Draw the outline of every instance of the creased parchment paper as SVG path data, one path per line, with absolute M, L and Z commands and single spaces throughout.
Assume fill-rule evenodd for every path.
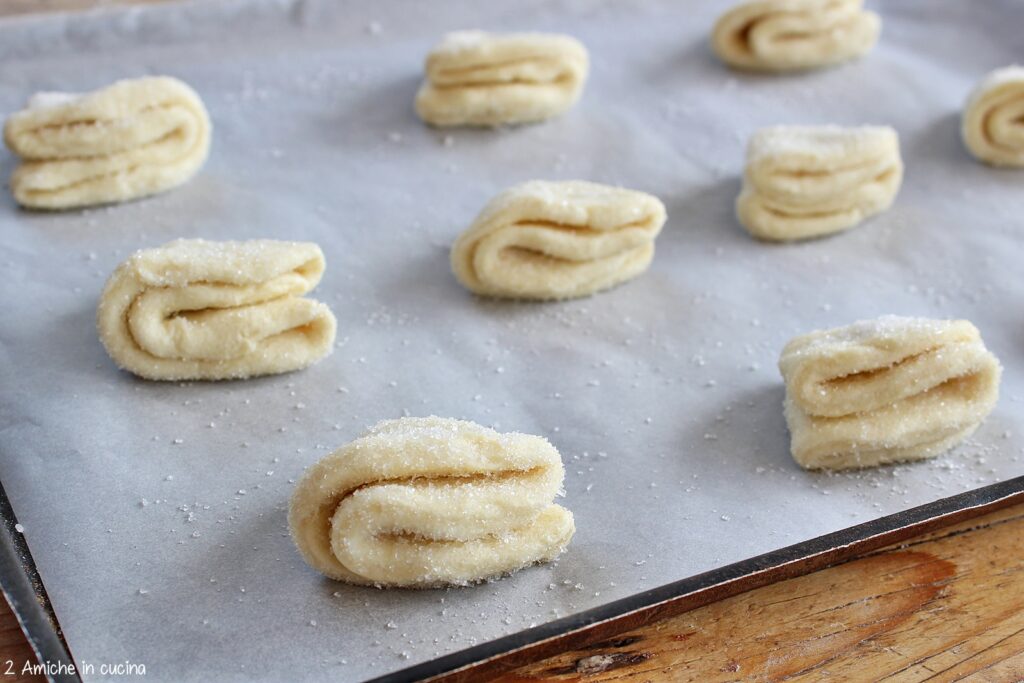
M 225 0 L 0 22 L 0 111 L 15 111 L 35 90 L 87 90 L 128 75 L 167 73 L 189 82 L 203 97 L 215 124 L 211 158 L 198 177 L 177 191 L 137 203 L 76 213 L 19 212 L 6 192 L 0 199 L 3 311 L 0 326 L 0 473 L 73 653 L 81 664 L 123 662 L 145 663 L 148 681 L 362 680 L 849 525 L 1024 473 L 1024 224 L 1024 174 L 978 165 L 963 149 L 958 132 L 960 107 L 977 78 L 1021 57 L 1024 8 L 1017 1 L 905 0 L 875 4 L 885 19 L 882 41 L 864 60 L 834 69 L 787 77 L 744 75 L 726 70 L 710 53 L 707 34 L 725 2 L 285 2 Z M 327 581 L 305 566 L 288 537 L 284 514 L 293 483 L 305 467 L 379 420 L 406 414 L 451 416 L 549 437 L 565 457 L 567 496 L 579 530 L 562 561 L 476 588 L 416 592 L 355 588 Z M 105 278 L 131 251 L 180 237 L 293 239 L 319 242 L 329 265 L 315 296 L 332 307 L 340 323 L 334 355 L 304 372 L 243 382 L 171 384 L 142 381 L 115 369 L 96 338 L 94 309 Z M 792 335 L 887 313 L 971 319 L 1006 368 L 999 406 L 968 444 L 932 462 L 833 476 L 802 472 L 789 457 L 777 353 Z M 549 304 L 486 302 L 467 294 L 448 271 L 448 247 L 490 197 L 516 182 L 580 178 L 649 191 L 664 200 L 669 214 L 650 272 L 591 299 Z M 752 241 L 732 216 L 747 136 L 759 125 L 885 123 L 900 131 L 907 179 L 893 209 L 858 228 L 828 239 L 787 246 Z M 412 107 L 425 53 L 443 32 L 463 28 L 566 31 L 591 49 L 593 72 L 581 102 L 565 116 L 542 125 L 498 131 L 431 130 L 416 119 Z M 7 178 L 16 160 L 3 152 L 0 173 Z

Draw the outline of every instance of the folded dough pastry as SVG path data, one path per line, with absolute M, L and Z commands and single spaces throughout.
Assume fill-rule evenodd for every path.
M 138 251 L 117 268 L 106 284 L 98 309 L 97 323 L 101 341 L 117 365 L 144 378 L 158 380 L 211 380 L 241 378 L 287 372 L 307 367 L 328 355 L 332 350 L 337 321 L 325 304 L 301 297 L 317 285 L 325 268 L 323 254 L 316 244 L 265 240 L 241 242 L 215 242 L 198 240 L 177 240 L 158 248 Z
M 974 156 L 984 162 L 996 166 L 1024 167 L 1024 66 L 1010 66 L 993 71 L 977 86 L 968 99 L 962 119 L 962 135 L 966 145 Z
M 872 48 L 878 39 L 881 27 L 880 16 L 863 9 L 863 0 L 756 0 L 736 6 L 721 17 L 713 28 L 712 41 L 714 51 L 726 64 L 743 69 L 770 71 L 802 70 L 832 65 L 858 57 Z
M 580 42 L 570 36 L 541 33 L 493 34 L 479 31 L 462 31 L 447 34 L 426 59 L 426 79 L 416 97 L 415 109 L 423 120 L 435 126 L 493 126 L 540 121 L 563 113 L 578 100 L 587 77 L 589 65 L 587 50 Z
M 785 412 L 792 439 L 791 448 L 794 459 L 805 468 L 847 469 L 928 458 L 949 449 L 971 434 L 996 405 L 1001 368 L 995 356 L 987 350 L 977 329 L 969 322 L 886 316 L 875 320 L 858 322 L 842 328 L 813 332 L 789 341 L 780 356 L 779 367 L 786 385 Z
M 380 423 L 363 436 L 336 451 L 310 468 L 297 485 L 290 502 L 289 522 L 293 538 L 308 564 L 329 577 L 355 584 L 421 588 L 472 583 L 514 571 L 534 563 L 552 560 L 564 550 L 575 531 L 571 512 L 551 502 L 561 489 L 564 473 L 559 453 L 545 438 L 517 433 L 503 434 L 470 422 L 435 417 L 388 420 Z
M 666 219 L 665 207 L 658 199 L 646 193 L 582 181 L 530 181 L 504 191 L 489 202 L 471 226 L 456 240 L 451 253 L 452 268 L 459 281 L 471 291 L 488 296 L 530 299 L 564 299 L 589 295 L 631 279 L 647 269 L 654 254 L 654 241 Z
M 845 230 L 890 207 L 901 185 L 903 172 L 897 134 L 892 128 L 872 126 L 845 128 L 834 126 L 805 127 L 797 126 L 779 126 L 759 130 L 751 137 L 743 187 L 736 204 L 738 218 L 751 234 L 762 239 L 783 241 L 809 238 Z
M 186 182 L 203 165 L 209 149 L 211 126 L 205 107 L 196 93 L 181 81 L 168 77 L 149 77 L 120 81 L 89 94 L 39 93 L 31 99 L 27 108 L 10 116 L 3 131 L 6 145 L 23 160 L 11 178 L 11 189 L 18 204 L 41 209 L 64 209 L 124 201 L 161 192 Z

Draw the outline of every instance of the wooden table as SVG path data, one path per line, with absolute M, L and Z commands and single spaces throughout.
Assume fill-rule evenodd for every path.
M 670 681 L 674 683 L 750 680 L 763 681 L 928 681 L 937 683 L 965 679 L 990 682 L 1024 681 L 1024 505 L 1017 505 L 812 574 L 748 592 L 581 649 L 556 656 L 503 676 L 504 683 L 535 681 Z
M 505 683 L 548 681 L 706 683 L 743 680 L 769 681 L 866 680 L 943 683 L 965 679 L 990 683 L 1024 682 L 1024 505 L 1017 505 L 812 574 L 758 589 L 524 667 L 500 678 Z M 34 657 L 5 603 L 0 612 L 0 672 L 13 660 L 16 672 Z M 0 676 L 0 681 L 42 681 L 37 677 Z
M 824 570 L 745 593 L 521 668 L 500 678 L 505 683 L 536 681 L 601 681 L 665 682 L 865 680 L 946 682 L 964 680 L 1005 683 L 1024 681 L 1024 505 L 1017 505 Z M 42 677 L 3 674 L 10 669 L 19 673 L 24 663 L 36 659 L 5 602 L 0 606 L 0 682 L 43 681 Z M 0 15 L 78 9 L 107 4 L 138 4 L 155 0 L 0 0 Z

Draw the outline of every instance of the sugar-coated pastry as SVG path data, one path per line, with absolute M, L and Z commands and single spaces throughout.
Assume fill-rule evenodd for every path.
M 536 122 L 559 115 L 571 107 L 579 98 L 588 74 L 589 64 L 587 49 L 574 38 L 560 34 L 526 33 L 497 34 L 480 31 L 460 31 L 447 34 L 428 56 L 426 62 L 426 79 L 416 97 L 415 109 L 423 121 L 436 126 L 490 126 Z
M 967 147 L 976 158 L 993 166 L 1024 167 L 1024 66 L 1010 66 L 993 71 L 982 80 L 968 98 L 962 118 L 962 136 Z
M 801 466 L 811 469 L 849 469 L 932 457 L 956 445 L 973 433 L 997 403 L 1001 366 L 993 354 L 986 348 L 977 329 L 970 322 L 887 316 L 834 329 L 817 331 L 792 339 L 783 350 L 778 364 L 786 386 L 785 413 L 790 430 L 792 456 Z
M 877 41 L 881 30 L 881 21 L 878 15 L 863 9 L 863 0 L 755 0 L 737 5 L 720 18 L 713 29 L 712 40 L 714 51 L 728 65 L 742 69 L 766 71 L 782 71 L 803 70 L 833 65 L 861 56 L 872 48 Z
M 294 371 L 311 365 L 331 353 L 337 321 L 325 304 L 302 297 L 318 284 L 325 267 L 322 251 L 316 244 L 265 240 L 238 242 L 215 242 L 196 239 L 175 241 L 159 247 L 136 252 L 116 269 L 105 286 L 98 308 L 97 323 L 101 341 L 112 359 L 122 368 L 150 380 L 213 380 L 243 378 Z
M 212 128 L 205 107 L 196 93 L 186 84 L 171 77 L 147 77 L 121 81 L 87 94 L 39 93 L 31 99 L 27 108 L 8 117 L 3 134 L 7 146 L 22 159 L 9 182 L 16 201 L 25 207 L 56 210 L 125 201 L 165 191 L 189 180 L 206 161 Z
M 529 299 L 563 299 L 586 296 L 611 287 L 637 276 L 648 268 L 654 254 L 654 241 L 666 219 L 665 207 L 657 198 L 642 192 L 581 181 L 530 181 L 504 191 L 489 202 L 471 226 L 454 243 L 451 253 L 452 268 L 459 281 L 471 291 L 486 296 Z
M 902 182 L 903 170 L 897 133 L 890 127 L 866 126 L 847 128 L 836 126 L 779 126 L 761 129 L 752 136 L 748 148 L 743 187 L 736 204 L 738 218 L 751 234 L 761 239 L 783 241 L 811 238 L 845 230 L 891 207 Z
M 289 523 L 293 539 L 309 565 L 329 577 L 354 584 L 422 588 L 468 584 L 507 574 L 532 564 L 552 560 L 564 551 L 575 530 L 572 513 L 551 501 L 561 490 L 564 471 L 559 453 L 545 438 L 517 433 L 499 433 L 471 422 L 436 417 L 391 419 L 380 423 L 360 438 L 344 446 L 311 467 L 297 484 L 290 502 Z

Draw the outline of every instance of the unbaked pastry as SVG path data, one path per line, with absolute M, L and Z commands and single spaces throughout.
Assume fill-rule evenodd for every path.
M 834 126 L 780 126 L 762 129 L 756 132 L 749 142 L 743 187 L 736 204 L 738 218 L 751 234 L 762 239 L 784 241 L 814 237 L 845 230 L 890 207 L 901 185 L 903 170 L 897 134 L 892 128 L 872 126 L 845 128 Z
M 984 78 L 968 98 L 962 120 L 962 135 L 966 145 L 973 155 L 983 162 L 996 166 L 1024 167 L 1024 66 L 1010 66 L 993 71 Z
M 391 419 L 378 424 L 365 435 L 332 453 L 309 469 L 296 486 L 288 511 L 292 537 L 309 565 L 329 577 L 355 584 L 419 588 L 468 584 L 512 572 L 532 564 L 552 560 L 564 550 L 575 531 L 572 513 L 550 501 L 560 492 L 564 471 L 559 453 L 545 438 L 517 433 L 503 434 L 470 422 L 436 417 Z
M 722 16 L 713 28 L 712 41 L 714 51 L 726 64 L 743 69 L 769 71 L 803 70 L 833 65 L 861 56 L 873 47 L 880 35 L 881 21 L 878 15 L 864 10 L 862 0 L 757 0 L 738 5 Z
M 3 131 L 6 145 L 23 160 L 13 173 L 10 185 L 16 201 L 25 207 L 56 210 L 125 201 L 164 191 L 188 181 L 204 163 L 209 150 L 211 127 L 205 107 L 196 93 L 183 82 L 169 77 L 149 77 L 120 81 L 89 94 L 40 93 L 32 97 L 27 108 L 10 116 Z
M 813 332 L 791 340 L 783 350 L 778 364 L 786 386 L 785 413 L 791 434 L 791 448 L 794 459 L 804 468 L 848 469 L 931 457 L 949 449 L 971 434 L 996 405 L 1001 368 L 995 356 L 987 350 L 977 329 L 969 322 L 886 316 L 875 320 L 858 322 L 846 327 Z
M 565 35 L 536 33 L 493 34 L 480 31 L 460 31 L 447 34 L 428 56 L 426 62 L 426 79 L 416 96 L 415 109 L 423 120 L 435 126 L 493 126 L 540 121 L 561 114 L 572 106 L 580 97 L 588 72 L 588 54 L 586 48 L 574 38 Z
M 158 380 L 220 380 L 289 372 L 311 365 L 331 353 L 337 321 L 325 304 L 301 297 L 318 284 L 325 267 L 322 251 L 316 244 L 265 240 L 238 242 L 214 242 L 196 239 L 174 241 L 157 248 L 138 251 L 117 268 L 105 286 L 98 308 L 97 321 L 100 338 L 111 358 L 121 367 L 144 378 Z
M 504 191 L 489 202 L 471 226 L 454 243 L 451 253 L 452 268 L 459 281 L 473 292 L 487 296 L 530 299 L 564 299 L 589 295 L 635 277 L 647 269 L 653 257 L 655 240 L 666 219 L 665 207 L 658 199 L 646 193 L 582 181 L 530 181 Z

